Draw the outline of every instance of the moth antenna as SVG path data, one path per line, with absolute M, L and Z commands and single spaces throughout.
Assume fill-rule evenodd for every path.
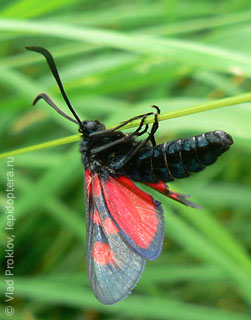
M 75 124 L 79 124 L 78 121 L 77 121 L 66 114 L 60 109 L 46 93 L 40 93 L 34 100 L 32 104 L 34 105 L 41 99 L 45 100 L 53 109 L 65 118 L 75 123 Z
M 68 107 L 77 121 L 77 125 L 78 123 L 81 128 L 82 123 L 78 116 L 74 110 L 66 94 L 62 83 L 57 69 L 56 64 L 53 57 L 50 52 L 46 49 L 42 47 L 36 46 L 30 46 L 28 47 L 24 47 L 28 50 L 40 53 L 41 54 L 45 57 L 52 73 L 57 83 L 63 97 Z M 33 104 L 37 102 L 40 98 L 42 98 L 59 113 L 71 121 L 74 120 L 64 114 L 53 102 L 51 105 L 52 100 L 51 99 L 47 99 L 48 95 L 47 97 L 43 96 L 38 97 L 34 100 Z

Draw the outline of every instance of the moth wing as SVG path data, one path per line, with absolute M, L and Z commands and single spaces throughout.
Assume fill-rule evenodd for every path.
M 111 218 L 109 210 L 105 199 L 102 190 L 103 179 L 97 175 L 93 175 L 86 169 L 86 204 L 87 226 L 87 266 L 90 285 L 97 299 L 104 304 L 112 304 L 125 298 L 136 285 L 144 269 L 145 262 L 145 258 L 138 254 L 125 240 L 117 227 Z
M 175 192 L 169 189 L 167 185 L 163 182 L 159 182 L 157 183 L 145 183 L 146 185 L 163 194 L 168 197 L 185 205 L 188 206 L 199 209 L 203 208 L 202 207 L 188 200 L 187 198 L 191 197 L 188 195 Z

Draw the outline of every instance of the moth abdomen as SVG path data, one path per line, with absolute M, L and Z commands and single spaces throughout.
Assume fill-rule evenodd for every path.
M 212 131 L 196 136 L 176 140 L 159 145 L 153 148 L 152 165 L 154 175 L 162 180 L 164 175 L 166 181 L 171 181 L 175 178 L 184 178 L 189 176 L 193 172 L 198 172 L 202 170 L 207 166 L 215 162 L 220 155 L 229 149 L 230 145 L 233 144 L 232 137 L 227 133 L 220 130 Z

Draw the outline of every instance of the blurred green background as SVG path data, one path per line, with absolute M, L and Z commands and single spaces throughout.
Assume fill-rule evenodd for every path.
M 212 167 L 187 179 L 173 182 L 169 186 L 176 191 L 190 194 L 195 202 L 203 206 L 203 211 L 187 208 L 159 195 L 153 195 L 163 203 L 166 219 L 166 235 L 161 256 L 156 261 L 148 262 L 139 284 L 127 299 L 113 306 L 104 306 L 95 299 L 89 287 L 85 263 L 85 216 L 83 186 L 83 169 L 77 143 L 15 156 L 14 160 L 15 206 L 15 231 L 5 231 L 6 180 L 7 160 L 1 159 L 1 216 L 0 227 L 1 263 L 0 290 L 3 297 L 0 313 L 0 319 L 103 319 L 238 320 L 251 319 L 251 260 L 249 254 L 251 247 L 250 217 L 251 197 L 250 143 L 251 139 L 251 104 L 248 103 L 161 122 L 156 136 L 159 143 L 175 138 L 198 134 L 215 129 L 225 130 L 233 136 L 235 143 Z M 77 133 L 77 127 L 57 114 L 42 101 L 34 108 L 30 103 L 39 92 L 47 92 L 68 113 L 53 78 L 42 56 L 25 50 L 23 46 L 34 45 L 44 46 L 53 53 L 70 100 L 82 119 L 98 119 L 110 127 L 137 114 L 149 112 L 151 104 L 157 104 L 163 113 L 199 103 L 249 92 L 251 85 L 251 4 L 249 0 L 182 0 L 103 1 L 91 0 L 21 0 L 0 2 L 0 130 L 1 152 L 37 144 Z M 14 300 L 10 303 L 5 302 L 6 284 L 4 274 L 6 268 L 6 244 L 9 236 L 14 234 Z M 4 309 L 9 305 L 15 306 L 15 316 L 7 316 Z

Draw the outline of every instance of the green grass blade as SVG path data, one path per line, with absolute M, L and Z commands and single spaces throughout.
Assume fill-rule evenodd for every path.
M 139 54 L 159 56 L 163 56 L 178 62 L 186 63 L 187 65 L 220 71 L 230 74 L 235 74 L 238 68 L 238 72 L 251 78 L 251 61 L 247 55 L 225 50 L 217 47 L 192 42 L 173 39 L 165 39 L 155 38 L 151 36 L 137 35 L 129 35 L 121 32 L 87 28 L 80 28 L 68 25 L 46 22 L 39 22 L 23 21 L 8 19 L 0 19 L 0 30 L 18 32 L 18 33 L 42 35 L 58 37 L 64 39 L 76 40 L 82 42 L 84 41 L 90 43 L 107 45 L 119 49 L 128 50 Z
M 159 121 L 161 121 L 174 118 L 201 112 L 220 108 L 233 105 L 247 102 L 251 102 L 251 94 L 246 94 L 240 95 L 234 97 L 218 100 L 211 102 L 200 104 L 196 106 L 186 108 L 175 111 L 162 114 L 158 116 Z M 79 135 L 74 135 L 72 136 L 63 138 L 52 141 L 47 142 L 37 145 L 23 148 L 8 152 L 0 154 L 0 159 L 19 154 L 27 152 L 39 150 L 53 147 L 61 145 L 78 141 L 82 137 Z M 140 121 L 136 120 L 123 127 L 123 129 L 131 128 L 139 125 Z M 154 119 L 153 116 L 149 116 L 145 121 L 145 123 L 153 123 Z

